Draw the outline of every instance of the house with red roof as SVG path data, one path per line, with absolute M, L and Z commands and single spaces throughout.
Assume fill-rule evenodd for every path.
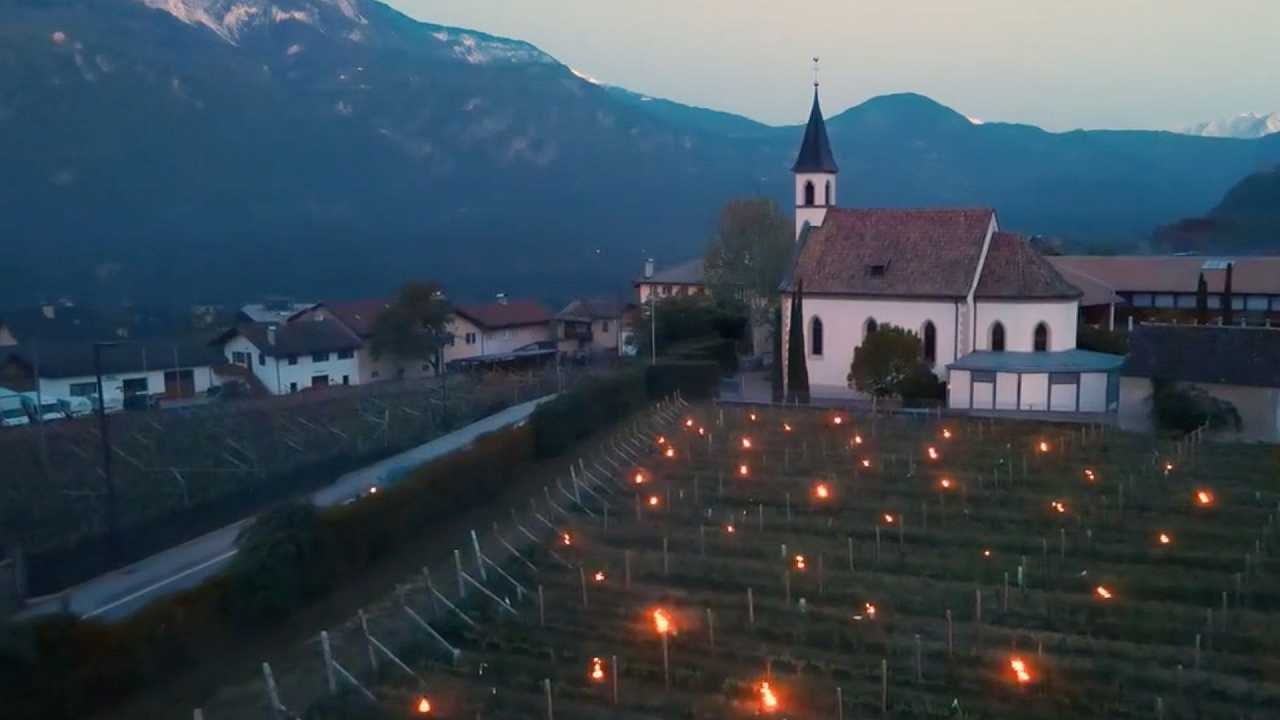
M 1026 237 L 1001 229 L 996 211 L 990 208 L 843 208 L 837 204 L 838 167 L 829 141 L 816 87 L 811 112 L 794 169 L 796 244 L 793 261 L 781 287 L 784 327 L 781 361 L 786 362 L 791 300 L 802 285 L 805 356 L 813 396 L 855 397 L 847 381 L 855 349 L 885 324 L 914 331 L 921 338 L 922 358 L 947 385 L 948 405 L 954 409 L 985 411 L 1105 413 L 1117 410 L 1121 357 L 1076 349 L 1076 337 L 1081 291 L 1031 246 Z

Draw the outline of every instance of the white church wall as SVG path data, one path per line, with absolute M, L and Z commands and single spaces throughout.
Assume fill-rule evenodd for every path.
M 1034 350 L 1033 338 L 1036 325 L 1044 321 L 1049 327 L 1049 351 L 1061 351 L 1075 349 L 1078 317 L 1078 304 L 1076 300 L 1064 301 L 1047 301 L 997 302 L 977 301 L 976 306 L 976 350 L 990 350 L 991 329 L 997 320 L 1003 324 L 1005 331 L 1005 350 L 1012 352 L 1029 352 Z
M 948 407 L 958 409 L 967 409 L 970 404 L 970 373 L 966 370 L 952 370 L 948 380 Z
M 846 389 L 854 348 L 863 342 L 867 320 L 874 319 L 879 327 L 890 324 L 908 329 L 923 337 L 925 321 L 933 321 L 936 334 L 936 354 L 935 371 L 946 380 L 946 365 L 955 360 L 957 302 L 902 299 L 837 298 L 805 295 L 804 301 L 806 356 L 811 389 L 817 395 L 821 387 Z M 824 331 L 823 353 L 819 357 L 813 354 L 811 331 L 814 316 L 822 320 Z M 784 344 L 789 337 L 790 296 L 783 296 Z
M 993 398 L 995 390 L 995 383 L 989 382 L 972 382 L 972 409 L 989 410 L 993 409 Z
M 1044 411 L 1048 410 L 1049 394 L 1049 377 L 1047 373 L 1027 373 L 1022 375 L 1021 402 L 1021 410 Z
M 836 205 L 836 193 L 837 177 L 833 174 L 813 173 L 795 174 L 795 205 L 796 237 L 798 241 L 801 230 L 806 222 L 815 227 L 821 226 L 828 208 Z M 812 183 L 814 187 L 814 205 L 805 204 L 805 187 L 807 183 Z M 830 205 L 827 204 L 826 191 L 827 183 L 830 183 Z
M 998 373 L 996 379 L 996 391 L 995 408 L 1001 410 L 1017 410 L 1019 401 L 1019 375 L 1015 373 Z

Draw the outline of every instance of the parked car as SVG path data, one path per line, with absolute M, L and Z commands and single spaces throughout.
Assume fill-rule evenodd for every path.
M 26 425 L 30 422 L 21 394 L 0 387 L 0 427 L 14 427 Z
M 44 396 L 35 392 L 27 392 L 22 394 L 22 402 L 29 418 L 34 422 L 50 422 L 67 418 L 57 398 L 49 396 Z
M 64 414 L 68 417 L 79 417 L 93 413 L 95 408 L 95 400 L 88 397 L 73 396 L 57 399 L 60 405 Z

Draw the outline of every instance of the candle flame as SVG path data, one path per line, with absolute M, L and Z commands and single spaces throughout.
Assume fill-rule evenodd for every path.
M 834 425 L 842 425 L 843 423 L 843 417 L 838 415 L 833 418 Z
M 675 458 L 676 454 L 675 448 L 668 446 L 665 452 L 665 456 L 668 458 Z
M 741 445 L 743 449 L 749 449 L 753 446 L 750 438 L 744 436 L 741 440 Z
M 886 513 L 882 516 L 886 524 L 892 524 L 894 521 L 894 515 Z
M 790 432 L 792 431 L 792 427 L 791 425 L 787 423 L 783 423 L 783 428 L 784 432 Z
M 942 435 L 944 439 L 949 439 L 953 436 L 950 430 L 945 427 L 942 431 Z
M 760 686 L 760 694 L 763 707 L 766 712 L 771 712 L 777 708 L 779 704 L 778 698 L 772 689 L 769 682 L 762 682 Z
M 1049 451 L 1050 447 L 1048 442 L 1044 441 L 1040 441 L 1038 444 L 1038 448 L 1039 452 L 1044 453 Z
M 938 460 L 939 454 L 935 447 L 931 446 L 927 448 L 927 453 L 928 457 L 932 460 Z
M 1166 474 L 1170 472 L 1174 469 L 1174 464 L 1171 462 L 1166 462 L 1164 466 L 1164 471 L 1165 469 Z
M 1160 544 L 1165 545 L 1170 544 L 1172 540 L 1171 536 L 1167 533 L 1161 532 L 1158 536 L 1158 540 Z
M 1066 507 L 1064 503 L 1060 501 L 1055 500 L 1051 504 L 1052 509 L 1059 513 L 1066 513 Z
M 725 526 L 725 529 L 728 534 L 732 534 L 736 532 L 736 529 L 734 525 L 730 523 Z
M 859 434 L 855 434 L 853 438 L 854 445 L 861 445 L 863 442 L 863 437 Z
M 705 436 L 705 428 L 700 426 L 698 429 L 698 432 L 699 436 Z
M 418 714 L 431 714 L 432 706 L 429 700 L 424 696 L 419 698 L 416 708 Z
M 594 581 L 598 583 L 605 581 L 606 577 L 606 573 L 603 571 L 596 571 L 593 576 Z
M 634 483 L 638 485 L 645 483 L 645 475 L 641 472 L 636 472 L 634 478 Z
M 1209 505 L 1213 503 L 1214 499 L 1212 493 L 1204 490 L 1201 490 L 1196 493 L 1196 500 L 1201 505 Z
M 756 413 L 752 412 L 749 415 L 749 419 L 753 422 L 757 420 L 757 416 Z
M 829 499 L 830 495 L 830 491 L 828 486 L 824 483 L 818 483 L 815 488 L 814 493 L 817 498 L 821 500 Z
M 1021 684 L 1026 684 L 1032 682 L 1032 676 L 1026 663 L 1020 657 L 1015 657 L 1010 660 L 1010 666 L 1014 673 L 1017 682 Z
M 1084 468 L 1084 475 L 1087 480 L 1093 482 L 1096 478 L 1095 474 L 1093 470 L 1089 468 Z
M 568 532 L 563 532 L 561 536 L 562 543 L 567 546 L 572 545 L 572 535 Z
M 668 634 L 671 630 L 671 622 L 667 614 L 662 609 L 655 609 L 652 614 L 656 631 L 660 634 Z
M 864 604 L 864 609 L 866 614 L 870 619 L 874 619 L 877 613 L 877 609 L 875 605 L 869 602 Z
M 692 428 L 694 425 L 694 420 L 691 418 L 687 418 L 684 423 L 686 428 Z
M 871 460 L 869 459 L 864 458 L 861 462 L 862 466 L 865 468 L 870 468 L 871 466 Z
M 749 475 L 750 470 L 748 464 L 741 464 L 738 469 L 739 475 L 745 477 Z
M 794 559 L 795 566 L 797 570 L 805 570 L 807 566 L 806 560 L 803 555 L 796 555 Z
M 950 489 L 953 485 L 952 481 L 948 478 L 944 478 L 940 480 L 940 486 L 944 489 Z
M 651 495 L 648 500 L 648 504 L 652 507 L 657 507 L 660 503 L 660 498 L 656 495 Z
M 596 682 L 602 682 L 605 678 L 605 673 L 603 661 L 600 657 L 593 657 L 591 661 L 590 678 Z
M 664 435 L 660 435 L 656 437 L 656 442 L 658 445 L 662 445 L 666 443 L 666 439 Z
M 1095 592 L 1098 597 L 1102 599 L 1112 599 L 1112 594 L 1110 590 L 1104 586 L 1096 586 Z
M 983 557 L 986 558 L 990 558 L 993 552 L 989 549 L 984 549 L 983 552 Z

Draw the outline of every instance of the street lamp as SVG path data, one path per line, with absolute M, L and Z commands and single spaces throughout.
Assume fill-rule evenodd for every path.
M 111 559 L 118 559 L 120 554 L 118 531 L 116 492 L 112 471 L 109 426 L 105 410 L 105 400 L 101 362 L 102 349 L 119 346 L 119 342 L 94 342 L 93 347 L 93 360 L 98 400 L 98 414 L 102 456 L 102 468 L 106 501 L 105 514 L 107 533 L 108 554 Z

